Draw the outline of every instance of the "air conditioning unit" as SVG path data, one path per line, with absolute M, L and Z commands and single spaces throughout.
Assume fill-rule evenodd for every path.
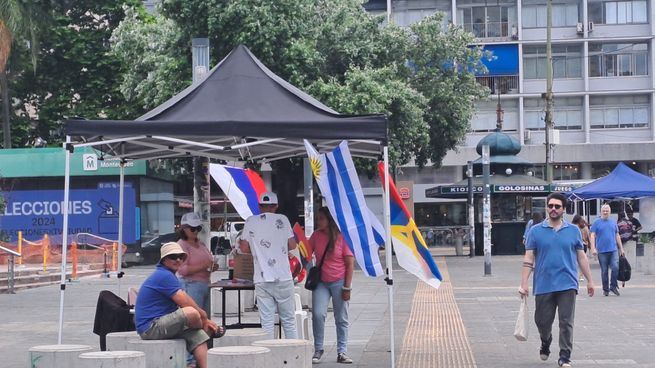
M 588 31 L 589 33 L 593 31 L 594 27 L 594 23 L 593 22 L 589 22 L 588 25 Z
M 531 141 L 531 139 L 532 131 L 528 130 L 525 130 L 524 133 L 524 141 L 527 142 Z
M 579 22 L 578 22 L 576 26 L 576 30 L 577 34 L 581 35 L 584 34 L 584 30 L 583 23 Z

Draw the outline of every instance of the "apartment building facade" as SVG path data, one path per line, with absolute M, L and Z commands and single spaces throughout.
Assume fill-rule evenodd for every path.
M 655 8 L 652 0 L 553 0 L 552 30 L 554 113 L 557 142 L 553 149 L 554 179 L 563 181 L 590 180 L 603 176 L 620 161 L 649 176 L 655 176 L 655 43 Z M 425 189 L 438 184 L 448 184 L 464 179 L 466 162 L 480 157 L 475 151 L 476 144 L 496 127 L 497 96 L 499 95 L 504 113 L 503 132 L 513 136 L 523 145 L 519 156 L 535 163 L 534 176 L 543 176 L 545 157 L 544 101 L 542 95 L 546 90 L 546 36 L 547 0 L 391 0 L 391 17 L 398 26 L 408 26 L 438 11 L 444 12 L 444 22 L 459 25 L 475 35 L 475 43 L 494 53 L 493 61 L 485 61 L 489 74 L 477 76 L 478 82 L 490 88 L 493 98 L 476 104 L 476 112 L 462 147 L 448 153 L 440 170 L 418 170 L 406 167 L 401 178 L 412 182 L 417 221 L 421 225 L 442 225 L 425 218 L 424 213 L 449 213 L 456 224 L 464 205 L 425 198 Z M 370 1 L 364 5 L 368 11 L 382 14 L 386 12 L 386 1 Z

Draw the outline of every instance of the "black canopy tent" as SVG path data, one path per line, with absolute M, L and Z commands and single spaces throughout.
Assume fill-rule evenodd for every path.
M 258 161 L 265 162 L 307 155 L 302 139 L 307 139 L 320 151 L 330 150 L 342 140 L 348 140 L 352 156 L 374 159 L 383 158 L 388 172 L 387 120 L 384 114 L 358 115 L 342 115 L 329 108 L 276 75 L 267 68 L 244 46 L 240 44 L 202 79 L 158 107 L 133 121 L 72 119 L 65 122 L 66 149 L 64 202 L 69 202 L 70 186 L 70 155 L 77 147 L 93 147 L 102 155 L 121 159 L 120 171 L 119 220 L 118 242 L 122 244 L 124 163 L 131 160 L 199 156 L 229 161 Z M 62 343 L 64 296 L 65 288 L 66 248 L 68 238 L 68 206 L 63 206 L 62 270 L 58 343 Z M 391 253 L 386 251 L 387 280 L 390 314 L 392 365 L 394 360 L 393 308 Z M 385 225 L 388 243 L 390 243 L 389 202 L 385 195 Z M 119 273 L 122 261 L 119 251 Z M 389 193 L 387 177 L 385 193 Z

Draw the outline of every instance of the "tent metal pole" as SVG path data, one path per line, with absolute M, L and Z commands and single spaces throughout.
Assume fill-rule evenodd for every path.
M 63 218 L 62 233 L 62 254 L 61 267 L 60 290 L 59 326 L 58 331 L 58 344 L 62 344 L 64 310 L 64 305 L 66 282 L 66 263 L 68 239 L 69 208 L 70 186 L 70 160 L 73 149 L 73 146 L 70 142 L 70 136 L 66 136 L 66 140 L 64 144 L 65 154 L 65 166 L 64 189 L 64 197 L 62 209 Z
M 117 269 L 118 287 L 118 294 L 116 295 L 121 295 L 122 264 L 123 243 L 124 213 L 124 185 L 125 162 L 122 158 L 119 165 L 120 169 L 119 190 L 119 197 L 118 220 L 118 254 Z
M 393 282 L 393 277 L 392 256 L 393 248 L 391 240 L 390 214 L 389 171 L 389 166 L 388 147 L 385 142 L 383 149 L 384 165 L 385 172 L 384 175 L 385 179 L 383 196 L 384 204 L 384 220 L 386 236 L 385 243 L 385 250 L 387 273 L 386 281 L 388 290 L 389 316 L 390 340 L 391 362 L 391 367 L 395 368 L 395 350 L 394 317 Z

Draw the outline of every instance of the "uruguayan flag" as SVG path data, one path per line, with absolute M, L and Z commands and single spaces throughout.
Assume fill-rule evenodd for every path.
M 342 142 L 334 151 L 326 154 L 319 154 L 306 139 L 305 144 L 309 156 L 313 174 L 317 182 L 321 192 L 327 203 L 328 207 L 344 238 L 350 247 L 360 268 L 369 276 L 378 276 L 384 273 L 377 253 L 379 246 L 383 244 L 385 236 L 384 228 L 366 205 L 360 183 L 346 141 Z

